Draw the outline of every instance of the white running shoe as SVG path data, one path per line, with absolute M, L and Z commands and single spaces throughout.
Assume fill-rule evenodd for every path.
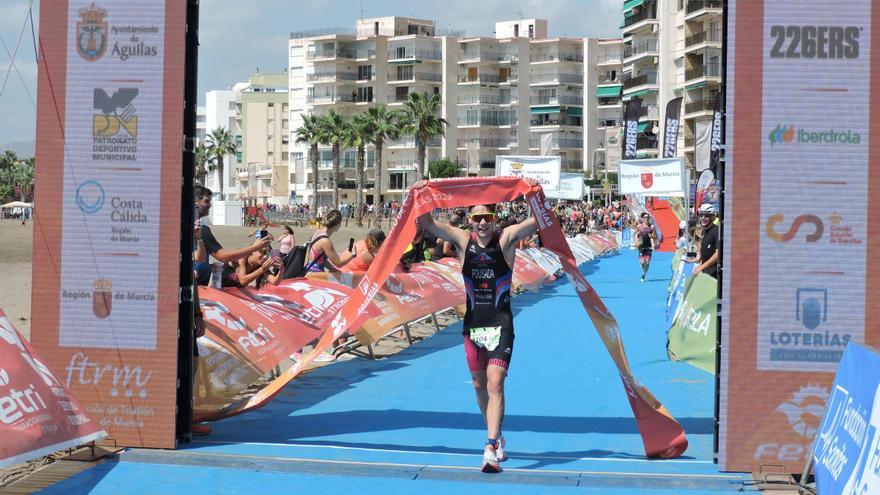
M 496 453 L 496 449 L 490 445 L 485 445 L 482 468 L 482 472 L 487 473 L 500 473 L 502 470 Z
M 496 456 L 499 462 L 505 462 L 508 458 L 505 452 L 505 440 L 503 434 L 499 435 L 496 451 Z

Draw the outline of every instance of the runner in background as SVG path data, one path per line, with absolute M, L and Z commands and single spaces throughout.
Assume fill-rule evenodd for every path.
M 497 232 L 493 205 L 479 205 L 471 208 L 471 233 L 447 224 L 435 224 L 429 212 L 417 220 L 425 233 L 452 243 L 459 253 L 467 296 L 467 303 L 463 330 L 465 351 L 479 407 L 487 425 L 487 438 L 484 449 L 482 471 L 488 473 L 501 473 L 500 463 L 506 459 L 504 441 L 501 431 L 505 406 L 504 384 L 511 359 L 514 341 L 513 317 L 510 304 L 512 272 L 514 265 L 517 242 L 538 231 L 534 217 Z M 418 189 L 428 184 L 421 180 L 413 186 Z M 539 184 L 535 179 L 524 179 L 532 185 Z
M 649 268 L 653 250 L 653 244 L 656 237 L 656 232 L 650 221 L 648 212 L 643 212 L 641 216 L 639 224 L 636 231 L 638 237 L 639 247 L 639 260 L 642 270 L 641 282 L 646 282 L 646 275 Z

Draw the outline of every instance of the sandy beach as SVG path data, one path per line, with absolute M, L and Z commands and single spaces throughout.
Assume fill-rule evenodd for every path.
M 14 220 L 0 220 L 0 274 L 5 282 L 0 287 L 0 308 L 24 336 L 29 340 L 32 330 L 31 325 L 32 251 L 35 222 L 28 222 L 24 225 Z M 246 246 L 255 240 L 252 236 L 254 229 L 250 227 L 215 226 L 212 230 L 222 245 L 227 248 L 238 248 Z M 338 252 L 347 249 L 350 238 L 361 239 L 369 229 L 356 227 L 351 219 L 348 226 L 344 226 L 331 237 Z M 307 228 L 295 227 L 295 243 L 301 244 L 309 240 L 313 231 Z M 283 232 L 282 228 L 269 228 L 270 232 L 278 239 Z M 387 231 L 387 222 L 381 225 Z M 277 242 L 272 245 L 277 247 Z

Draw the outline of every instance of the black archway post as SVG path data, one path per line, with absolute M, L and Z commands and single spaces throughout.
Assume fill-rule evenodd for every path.
M 192 255 L 193 251 L 194 203 L 194 181 L 196 125 L 199 0 L 187 0 L 185 43 L 185 71 L 183 121 L 184 143 L 182 155 L 182 171 L 180 233 L 179 314 L 177 388 L 176 441 L 190 442 L 192 434 L 194 361 L 193 357 L 194 335 L 193 268 Z
M 719 440 L 721 365 L 722 340 L 721 336 L 724 329 L 722 325 L 723 284 L 724 270 L 723 262 L 724 226 L 727 220 L 724 215 L 725 195 L 725 180 L 726 160 L 725 156 L 726 138 L 726 109 L 727 97 L 726 90 L 730 86 L 727 79 L 728 40 L 728 0 L 722 0 L 722 44 L 721 77 L 722 105 L 721 158 L 716 171 L 719 184 L 719 216 L 722 221 L 718 234 L 718 269 L 716 270 L 717 288 L 716 329 L 715 385 L 714 398 L 714 417 L 713 460 L 717 465 L 719 458 Z

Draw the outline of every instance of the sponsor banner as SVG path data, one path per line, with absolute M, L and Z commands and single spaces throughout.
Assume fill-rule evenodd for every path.
M 633 239 L 633 229 L 626 227 L 621 232 L 620 246 L 631 246 Z
M 523 156 L 497 155 L 496 160 L 495 175 L 499 177 L 508 177 L 531 178 L 539 180 L 542 186 L 550 190 L 559 190 L 561 177 L 561 158 L 557 156 Z
M 624 115 L 625 117 L 623 130 L 622 149 L 622 160 L 631 160 L 636 159 L 638 146 L 639 122 L 641 107 L 641 99 L 637 98 L 633 98 L 626 103 Z
M 862 494 L 880 493 L 880 402 L 880 355 L 871 349 L 851 343 L 846 348 L 835 377 L 822 421 L 818 429 L 813 447 L 813 456 L 817 493 Z
M 37 153 L 37 204 L 57 204 L 57 208 L 40 210 L 35 217 L 33 291 L 33 345 L 120 446 L 174 448 L 176 406 L 180 197 L 183 121 L 185 3 L 148 0 L 137 2 L 96 2 L 92 0 L 71 0 L 47 5 L 41 10 Z
M 686 283 L 693 272 L 695 264 L 682 261 L 679 261 L 674 268 L 674 275 L 671 281 L 669 295 L 667 301 L 666 313 L 667 315 L 666 322 L 668 327 L 672 326 L 679 309 L 684 299 Z
M 819 415 L 832 392 L 832 377 L 849 342 L 880 345 L 875 308 L 880 295 L 880 280 L 872 276 L 878 269 L 880 233 L 869 227 L 870 200 L 880 194 L 880 165 L 869 147 L 880 139 L 877 96 L 880 92 L 880 38 L 873 32 L 880 24 L 880 11 L 872 1 L 834 2 L 819 12 L 794 1 L 730 1 L 725 134 L 725 203 L 724 298 L 720 387 L 719 462 L 723 470 L 757 471 L 762 464 L 782 464 L 788 472 L 801 471 L 819 421 Z
M 717 323 L 717 279 L 702 273 L 688 277 L 684 281 L 683 298 L 675 311 L 672 324 L 667 335 L 667 349 L 672 359 L 685 362 L 710 373 L 715 374 Z M 693 271 L 693 265 L 683 262 L 681 266 L 690 265 Z
M 684 98 L 678 97 L 669 101 L 666 107 L 662 158 L 671 158 L 677 156 L 677 148 L 680 129 L 680 119 L 681 105 Z
M 709 192 L 711 187 L 715 186 L 715 176 L 711 169 L 707 169 L 702 171 L 696 184 L 694 206 L 694 215 L 698 216 L 699 209 L 702 203 L 705 202 L 713 204 L 718 208 L 718 189 L 716 186 L 713 192 Z
M 622 157 L 622 138 L 622 129 L 619 125 L 614 127 L 606 127 L 605 132 L 605 171 L 617 171 Z
M 548 272 L 526 252 L 519 250 L 515 260 L 514 271 L 512 277 L 512 285 L 515 290 L 521 288 L 532 291 L 550 283 L 556 279 L 554 275 Z
M 0 468 L 23 462 L 61 450 L 104 438 L 106 434 L 96 421 L 92 420 L 83 406 L 57 378 L 16 329 L 0 309 Z
M 620 194 L 636 194 L 658 196 L 683 196 L 686 189 L 686 179 L 683 158 L 662 158 L 655 159 L 624 160 L 620 162 L 619 184 Z
M 714 174 L 718 173 L 721 157 L 722 150 L 721 148 L 724 131 L 724 92 L 720 91 L 715 95 L 713 118 L 711 122 L 710 138 L 709 143 L 709 169 Z
M 560 173 L 560 184 L 558 189 L 547 191 L 547 197 L 551 199 L 576 200 L 581 201 L 584 199 L 584 178 L 583 174 L 575 173 Z

